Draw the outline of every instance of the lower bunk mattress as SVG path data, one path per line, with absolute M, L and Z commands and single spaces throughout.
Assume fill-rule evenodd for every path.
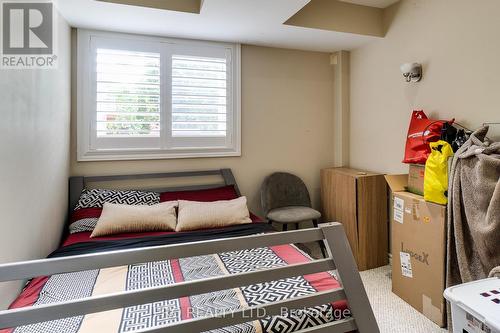
M 38 277 L 31 280 L 20 295 L 12 304 L 10 308 L 33 306 L 101 295 L 129 290 L 163 286 L 184 281 L 189 281 L 305 262 L 313 260 L 293 244 L 260 248 L 138 264 L 54 275 L 47 277 Z M 168 300 L 86 315 L 1 330 L 0 333 L 62 332 L 66 333 L 131 332 L 160 327 L 181 321 L 196 318 L 219 315 L 226 311 L 235 310 L 315 293 L 340 287 L 332 272 L 323 272 L 220 291 Z M 210 332 L 292 332 L 344 318 L 346 311 L 346 304 L 342 301 L 297 311 L 283 311 L 280 316 L 265 316 L 254 321 L 214 330 Z M 178 236 L 166 235 L 97 241 L 82 241 L 64 246 L 50 256 L 55 257 L 81 254 L 182 242 Z

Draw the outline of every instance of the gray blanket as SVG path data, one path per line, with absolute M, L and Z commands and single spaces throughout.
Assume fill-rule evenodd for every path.
M 488 128 L 484 127 L 473 133 L 470 138 L 456 153 L 453 159 L 450 176 L 448 213 L 447 266 L 447 287 L 488 277 L 500 263 L 500 142 L 489 143 L 485 138 Z

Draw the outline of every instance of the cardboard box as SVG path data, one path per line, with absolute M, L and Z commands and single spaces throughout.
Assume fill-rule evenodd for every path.
M 404 191 L 405 185 L 403 177 L 399 176 L 385 176 L 388 183 L 393 192 L 391 230 L 392 256 L 392 291 L 432 321 L 441 327 L 446 327 L 446 305 L 443 295 L 445 287 L 445 262 L 446 248 L 445 244 L 446 226 L 446 206 L 436 204 L 425 201 L 422 196 Z
M 392 233 L 392 223 L 394 215 L 393 212 L 394 197 L 393 193 L 396 191 L 398 192 L 405 191 L 408 183 L 408 174 L 403 174 L 399 175 L 395 175 L 385 176 L 386 180 L 389 184 L 389 189 L 390 193 L 388 205 L 389 215 L 388 227 L 389 235 L 389 252 L 392 259 L 392 240 L 390 236 Z M 394 187 L 394 192 L 393 190 Z
M 420 195 L 424 195 L 424 183 L 425 169 L 425 165 L 410 164 L 409 169 L 408 179 L 408 183 L 407 187 L 409 192 Z

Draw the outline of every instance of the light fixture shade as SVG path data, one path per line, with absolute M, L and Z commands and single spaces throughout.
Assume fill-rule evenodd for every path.
M 411 72 L 413 68 L 417 67 L 420 64 L 416 63 L 405 63 L 400 66 L 400 68 L 402 73 L 409 73 Z
M 407 82 L 417 82 L 421 80 L 422 76 L 422 65 L 418 63 L 405 63 L 400 66 L 400 69 Z

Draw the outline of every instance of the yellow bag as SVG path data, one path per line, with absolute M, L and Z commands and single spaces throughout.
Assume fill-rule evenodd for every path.
M 448 194 L 448 158 L 454 155 L 452 148 L 448 142 L 441 140 L 430 143 L 431 153 L 427 160 L 425 165 L 424 188 L 424 200 L 440 204 L 447 204 L 448 200 L 447 196 Z

